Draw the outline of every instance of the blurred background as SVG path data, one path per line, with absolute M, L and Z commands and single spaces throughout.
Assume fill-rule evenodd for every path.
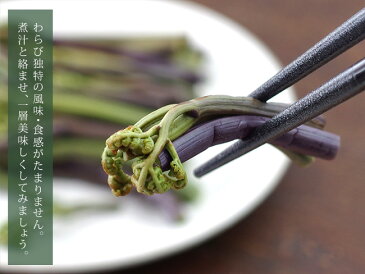
M 246 218 L 218 236 L 187 251 L 158 261 L 127 269 L 108 271 L 110 273 L 365 273 L 365 241 L 363 234 L 365 227 L 365 169 L 365 126 L 365 94 L 360 95 L 326 113 L 327 125 L 326 129 L 341 136 L 342 146 L 336 159 L 332 161 L 318 161 L 306 169 L 292 165 L 272 194 Z M 198 47 L 194 47 L 183 34 L 167 37 L 91 40 L 57 40 L 54 49 L 54 90 L 59 99 L 55 105 L 55 175 L 87 180 L 96 184 L 105 184 L 105 175 L 101 172 L 98 159 L 106 132 L 112 133 L 124 125 L 132 124 L 142 116 L 154 109 L 170 103 L 180 102 L 197 96 L 200 84 L 204 82 L 205 57 Z M 364 6 L 364 2 L 359 0 L 344 1 L 336 0 L 283 1 L 272 0 L 253 1 L 245 0 L 194 0 L 194 1 L 225 15 L 246 28 L 267 45 L 284 66 Z M 295 85 L 296 94 L 300 98 L 363 57 L 365 45 L 361 43 Z M 182 221 L 185 206 L 198 198 L 199 188 L 193 188 L 181 193 L 172 193 L 160 198 L 134 198 L 160 212 L 169 223 Z M 119 205 L 111 203 L 69 205 L 58 201 L 55 205 L 55 215 L 60 216 L 72 214 L 92 208 L 103 211 L 115 210 Z M 0 144 L 1 153 L 6 153 L 6 141 L 2 140 Z M 1 161 L 2 172 L 0 176 L 5 176 L 6 162 Z M 6 109 L 2 107 L 0 120 L 5 118 Z M 123 62 L 115 62 L 115 56 L 119 56 Z M 90 66 L 90 52 L 95 62 Z M 6 54 L 6 48 L 2 47 L 2 54 Z M 6 60 L 2 59 L 2 66 L 6 66 Z M 75 100 L 83 103 L 74 105 Z

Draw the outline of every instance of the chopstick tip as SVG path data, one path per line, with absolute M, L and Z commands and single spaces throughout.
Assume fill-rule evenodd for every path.
M 194 175 L 199 178 L 222 166 L 233 160 L 237 158 L 240 154 L 237 155 L 237 151 L 236 146 L 237 148 L 237 143 L 234 144 L 218 154 L 214 157 L 210 159 L 206 162 L 201 165 L 194 170 Z
M 207 174 L 213 170 L 209 168 L 209 163 L 212 159 L 211 160 L 203 164 L 195 169 L 193 173 L 194 173 L 195 176 L 199 178 Z

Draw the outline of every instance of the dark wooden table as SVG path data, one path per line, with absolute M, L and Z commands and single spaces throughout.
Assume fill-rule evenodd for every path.
M 305 169 L 292 165 L 280 184 L 268 199 L 249 216 L 224 233 L 195 248 L 171 257 L 139 267 L 127 269 L 121 273 L 156 273 L 160 274 L 181 273 L 294 273 L 298 274 L 303 273 L 365 273 L 365 94 L 362 94 L 326 113 L 328 130 L 340 134 L 342 138 L 342 146 L 337 158 L 333 161 L 319 161 Z M 200 3 L 224 14 L 247 28 L 268 45 L 284 65 L 320 39 L 353 14 L 364 6 L 364 0 L 282 0 L 196 0 Z M 365 42 L 363 42 L 302 81 L 295 86 L 299 98 L 329 79 L 356 61 L 365 56 Z

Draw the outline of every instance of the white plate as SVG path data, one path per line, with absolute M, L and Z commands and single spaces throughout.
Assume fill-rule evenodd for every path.
M 2 247 L 0 255 L 1 269 L 8 271 L 42 272 L 47 271 L 84 271 L 129 266 L 167 256 L 197 244 L 217 234 L 235 223 L 255 208 L 273 189 L 280 180 L 288 164 L 288 160 L 279 152 L 266 145 L 217 170 L 197 181 L 201 190 L 201 198 L 196 203 L 185 208 L 186 221 L 180 224 L 171 224 L 157 213 L 144 208 L 135 198 L 120 198 L 121 207 L 117 211 L 82 215 L 55 222 L 54 251 L 54 266 L 7 266 L 7 251 Z M 109 36 L 156 34 L 186 34 L 195 46 L 203 51 L 207 58 L 206 72 L 208 81 L 200 87 L 203 94 L 215 94 L 246 95 L 280 68 L 278 63 L 268 49 L 245 29 L 223 16 L 197 4 L 179 1 L 143 1 L 137 0 L 119 1 L 21 1 L 1 2 L 0 7 L 1 21 L 7 20 L 7 9 L 54 9 L 54 36 L 88 36 L 92 35 Z M 103 201 L 114 199 L 110 193 L 81 182 L 63 182 L 55 185 L 55 198 L 66 197 L 70 200 Z M 191 166 L 196 167 L 221 150 L 225 144 L 211 149 L 190 161 Z M 2 192 L 0 208 L 0 220 L 6 220 L 7 202 Z M 276 101 L 289 102 L 293 100 L 292 92 L 277 96 Z

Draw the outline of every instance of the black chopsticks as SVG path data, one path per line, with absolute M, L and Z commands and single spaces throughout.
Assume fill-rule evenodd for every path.
M 194 171 L 195 175 L 199 177 L 204 175 L 250 151 L 260 146 L 270 140 L 283 134 L 346 100 L 357 94 L 365 89 L 365 59 L 363 59 L 323 85 L 289 107 L 259 127 L 245 139 L 237 142 L 198 168 Z M 262 101 L 266 101 L 301 79 L 365 38 L 365 7 L 319 42 L 275 75 L 252 93 L 249 95 Z
M 265 102 L 287 88 L 336 57 L 361 41 L 365 38 L 365 8 L 354 15 L 332 32 L 284 68 L 274 76 L 254 91 L 249 96 Z

